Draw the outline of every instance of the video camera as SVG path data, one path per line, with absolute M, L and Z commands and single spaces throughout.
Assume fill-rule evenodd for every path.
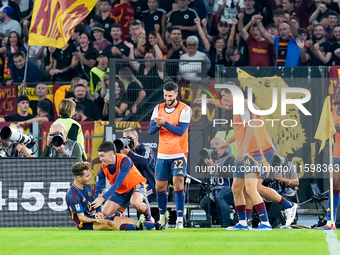
M 134 141 L 132 137 L 126 137 L 124 138 L 119 138 L 113 141 L 114 144 L 116 148 L 116 152 L 119 153 L 120 153 L 122 149 L 126 148 L 128 146 L 131 150 L 134 146 Z
M 56 147 L 60 147 L 63 143 L 64 145 L 64 138 L 62 133 L 57 131 L 58 132 L 56 132 L 52 134 L 49 135 L 53 136 L 52 141 L 52 145 Z
M 32 148 L 35 144 L 38 141 L 31 135 L 21 134 L 19 131 L 14 128 L 7 126 L 6 126 L 2 128 L 0 132 L 0 137 L 5 140 L 7 140 L 14 143 L 22 143 L 28 148 Z

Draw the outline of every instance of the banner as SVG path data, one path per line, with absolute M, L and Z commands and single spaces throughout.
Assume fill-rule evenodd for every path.
M 97 2 L 96 0 L 35 0 L 34 5 L 30 30 L 29 36 L 28 45 L 37 45 L 50 46 L 58 48 L 64 47 L 69 40 L 70 36 L 77 24 L 79 24 L 91 11 Z
M 0 117 L 3 117 L 9 115 L 16 114 L 17 112 L 17 96 L 18 94 L 17 90 L 17 86 L 0 86 Z
M 54 117 L 56 120 L 59 116 L 59 105 L 62 100 L 65 99 L 66 92 L 70 90 L 71 89 L 71 85 L 61 85 L 55 84 L 53 87 L 53 101 L 52 101 L 54 104 Z
M 10 227 L 76 227 L 67 210 L 67 205 L 65 200 L 65 196 L 74 179 L 71 170 L 71 166 L 76 163 L 76 159 L 70 158 L 55 159 L 49 158 L 1 158 L 0 163 L 0 212 L 1 210 L 0 225 L 1 228 Z

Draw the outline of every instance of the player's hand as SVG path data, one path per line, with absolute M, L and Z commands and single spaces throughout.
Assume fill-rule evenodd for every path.
M 238 152 L 235 159 L 236 162 L 241 163 L 244 161 L 245 150 L 241 148 Z
M 121 152 L 121 154 L 123 154 L 127 155 L 130 151 L 130 149 L 128 145 L 127 147 L 122 149 Z
M 158 127 L 160 127 L 164 125 L 165 124 L 165 120 L 163 116 L 159 116 L 161 117 L 155 117 L 154 120 L 157 124 Z
M 98 196 L 92 203 L 93 208 L 96 209 L 100 207 L 103 203 L 105 201 L 103 197 L 102 196 Z

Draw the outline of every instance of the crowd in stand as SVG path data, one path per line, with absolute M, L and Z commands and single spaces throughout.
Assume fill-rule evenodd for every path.
M 68 43 L 61 50 L 51 47 L 27 45 L 30 23 L 34 1 L 30 0 L 0 1 L 0 35 L 2 39 L 0 51 L 0 75 L 2 79 L 2 86 L 11 85 L 21 85 L 25 87 L 26 83 L 71 82 L 72 86 L 65 98 L 73 98 L 77 104 L 82 104 L 77 109 L 85 115 L 77 119 L 88 120 L 108 119 L 109 111 L 109 89 L 115 89 L 117 120 L 138 120 L 132 116 L 140 115 L 160 100 L 160 94 L 154 91 L 160 89 L 165 80 L 173 79 L 180 84 L 188 84 L 201 79 L 203 70 L 211 77 L 215 77 L 215 65 L 234 66 L 314 66 L 340 65 L 340 26 L 338 22 L 340 1 L 336 0 L 171 0 L 164 1 L 154 0 L 99 0 L 90 14 L 74 30 Z M 131 59 L 129 63 L 117 66 L 115 88 L 109 85 L 109 60 Z M 182 62 L 170 65 L 153 60 L 174 59 Z M 25 62 L 27 54 L 29 58 L 27 66 Z M 27 68 L 27 77 L 23 79 Z M 144 58 L 144 62 L 136 61 Z

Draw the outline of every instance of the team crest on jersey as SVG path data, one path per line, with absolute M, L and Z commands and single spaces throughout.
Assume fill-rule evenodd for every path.
M 76 204 L 75 207 L 77 211 L 80 211 L 80 205 L 78 204 Z
M 154 16 L 154 20 L 156 21 L 160 18 L 158 16 Z
M 187 15 L 186 13 L 184 16 L 184 19 L 188 19 L 189 17 L 188 13 Z
M 187 113 L 189 110 L 189 106 L 185 106 L 184 109 Z
M 106 28 L 110 28 L 108 27 L 110 26 L 107 22 L 104 27 Z
M 92 192 L 89 191 L 88 194 L 89 198 L 90 197 L 92 196 Z

